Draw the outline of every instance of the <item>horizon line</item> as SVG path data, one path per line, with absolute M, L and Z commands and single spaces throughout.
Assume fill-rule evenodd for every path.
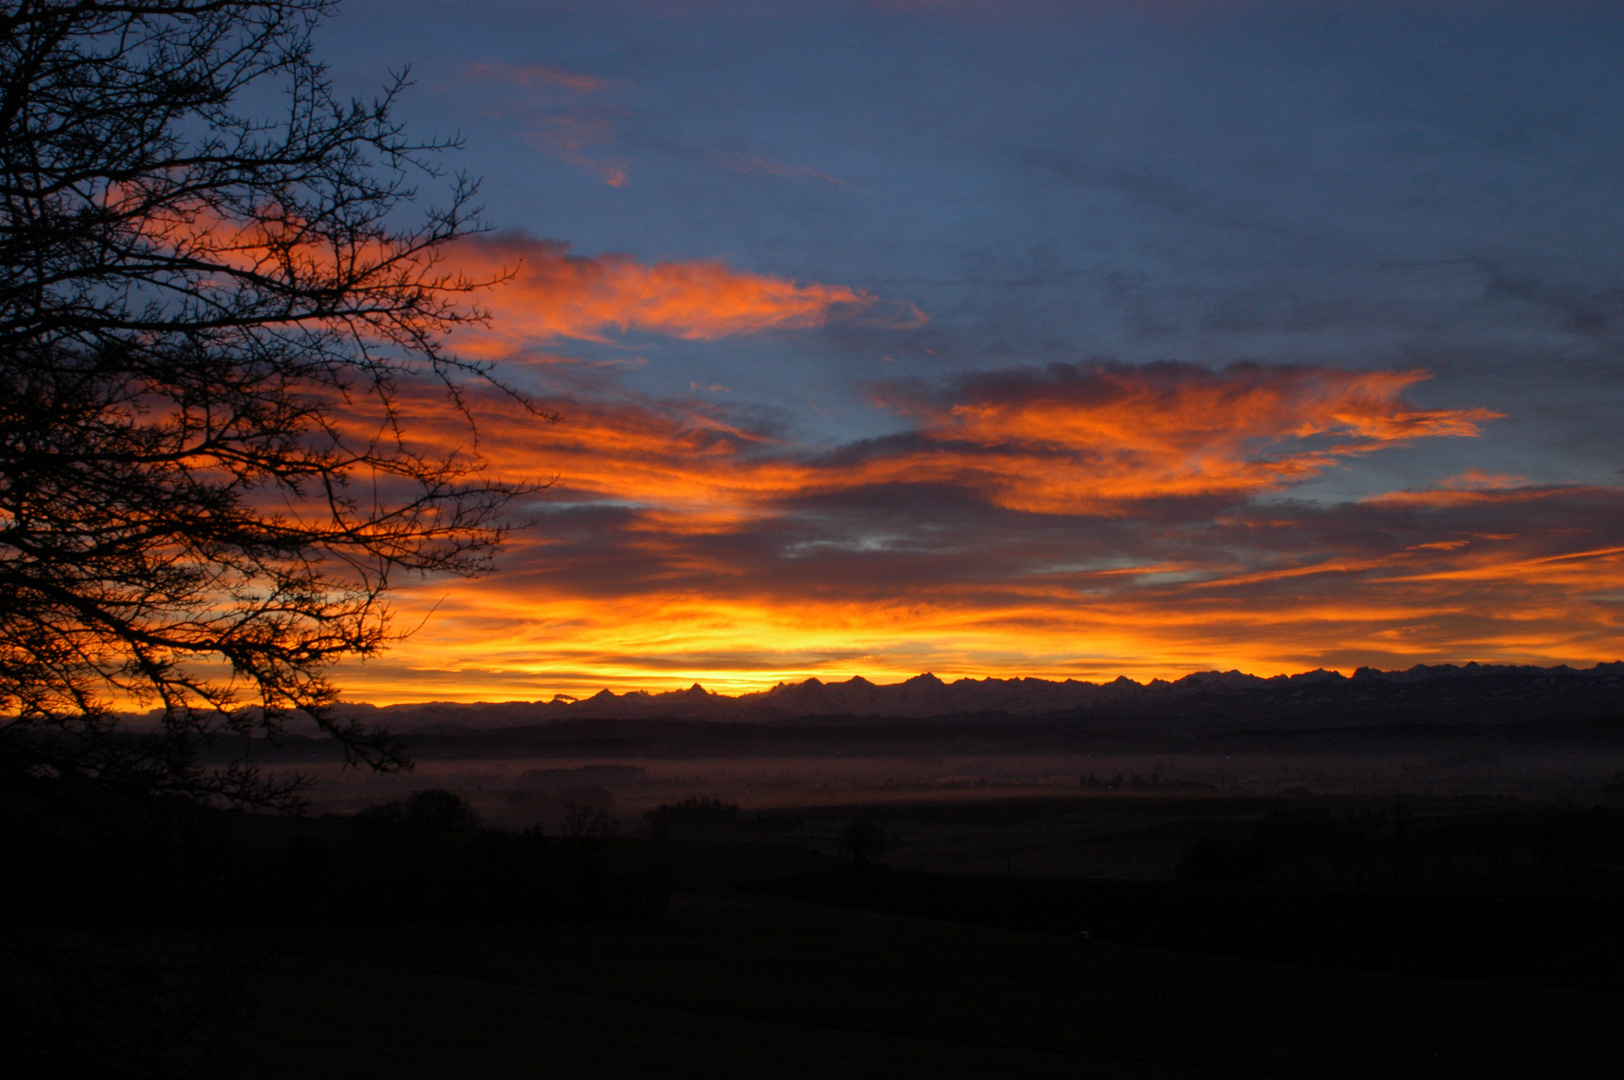
M 963 676 L 945 681 L 929 670 L 892 683 L 879 683 L 859 673 L 837 680 L 811 675 L 798 682 L 777 681 L 772 687 L 732 694 L 707 689 L 697 680 L 688 686 L 662 690 L 632 689 L 617 693 L 608 686 L 584 696 L 555 693 L 551 698 L 490 700 L 431 699 L 393 702 L 382 705 L 362 700 L 339 699 L 339 706 L 368 706 L 376 708 L 396 708 L 432 705 L 567 705 L 605 698 L 658 697 L 693 694 L 696 690 L 710 697 L 737 700 L 768 695 L 776 690 L 816 683 L 822 686 L 842 686 L 858 681 L 880 689 L 904 686 L 918 680 L 931 680 L 945 687 L 969 684 L 1020 682 L 1103 687 L 1127 683 L 1142 688 L 1181 683 L 1199 676 L 1232 676 L 1264 682 L 1288 682 L 1316 676 L 1323 680 L 1349 680 L 1366 671 L 1379 675 L 1405 674 L 1419 669 L 1567 671 L 1581 674 L 1624 665 L 1624 660 L 1597 661 L 1592 667 L 1575 667 L 1566 663 L 1548 665 L 1469 661 L 1434 663 L 1419 662 L 1407 668 L 1384 669 L 1362 664 L 1345 675 L 1340 669 L 1322 667 L 1294 673 L 1260 676 L 1234 668 L 1226 670 L 1212 668 L 1190 671 L 1172 680 L 1156 676 L 1142 683 L 1125 675 L 1098 682 L 1082 678 L 1048 679 L 1036 676 Z

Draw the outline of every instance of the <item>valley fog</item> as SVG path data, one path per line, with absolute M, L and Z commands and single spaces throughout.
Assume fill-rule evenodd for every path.
M 1045 755 L 985 755 L 909 760 L 879 757 L 713 758 L 679 759 L 621 758 L 593 760 L 547 757 L 420 761 L 411 772 L 374 776 L 328 764 L 300 769 L 313 780 L 312 812 L 349 813 L 429 787 L 447 788 L 467 797 L 488 823 L 517 827 L 537 823 L 547 828 L 547 804 L 604 798 L 603 805 L 631 819 L 661 803 L 696 794 L 732 800 L 748 810 L 924 798 L 946 800 L 1003 795 L 1110 792 L 1114 794 L 1275 794 L 1300 789 L 1313 794 L 1456 796 L 1472 795 L 1580 802 L 1618 801 L 1623 790 L 1624 754 L 1571 751 L 1509 760 L 1492 752 L 1311 760 L 1279 755 L 1209 757 L 1164 755 L 1076 756 L 1059 759 Z

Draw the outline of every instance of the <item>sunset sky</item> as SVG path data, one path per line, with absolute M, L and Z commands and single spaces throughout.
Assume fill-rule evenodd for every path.
M 407 582 L 396 598 L 398 628 L 416 631 L 381 658 L 340 668 L 338 679 L 355 700 L 513 700 L 701 684 L 731 694 L 810 676 L 1140 678 L 1233 667 L 1259 674 L 1468 661 L 1589 664 L 1624 657 L 1624 4 L 1586 3 L 1063 2 L 349 2 L 318 39 L 341 91 L 366 95 L 406 62 L 416 80 L 399 107 L 411 131 L 464 138 L 448 165 L 482 177 L 487 233 L 447 254 L 473 275 L 514 274 L 480 299 L 492 322 L 452 338 L 562 417 L 547 425 L 477 393 L 481 449 L 502 476 L 552 480 L 487 579 Z M 418 417 L 425 438 L 466 439 L 444 412 Z

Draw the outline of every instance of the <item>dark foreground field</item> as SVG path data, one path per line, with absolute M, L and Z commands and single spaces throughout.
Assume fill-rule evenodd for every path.
M 1614 812 L 1452 800 L 1418 801 L 1408 811 L 1342 800 L 1070 799 L 881 804 L 686 821 L 672 838 L 550 839 L 553 849 L 582 855 L 619 881 L 661 881 L 669 892 L 658 914 L 617 925 L 402 925 L 345 932 L 318 926 L 291 931 L 243 1047 L 246 1076 L 693 1076 L 876 1076 L 1331 1077 L 1516 1075 L 1613 1076 L 1624 1048 L 1624 954 Z M 812 850 L 834 823 L 876 819 L 894 857 L 924 854 L 937 869 L 866 866 Z M 1183 876 L 1224 880 L 1107 879 L 1077 874 L 1076 837 L 1105 858 L 1144 846 L 1140 869 L 1181 850 Z M 1047 849 L 1068 875 L 943 872 L 956 853 L 975 868 L 1000 844 L 1020 844 L 1027 865 L 1039 867 Z M 1231 862 L 1201 862 L 1204 837 L 1225 836 Z
M 1624 816 L 1617 808 L 1528 805 L 1513 800 L 1091 795 L 1010 798 L 967 793 L 955 798 L 749 811 L 709 799 L 599 837 L 475 830 L 449 795 L 366 817 L 295 820 L 219 814 L 165 822 L 164 841 L 130 839 L 129 860 L 85 872 L 55 903 L 66 913 L 58 934 L 80 942 L 92 906 L 128 955 L 155 955 L 194 930 L 216 945 L 251 943 L 219 970 L 243 982 L 199 977 L 208 1039 L 171 1054 L 153 1031 L 118 1027 L 120 1014 L 82 1015 L 72 994 L 57 1015 L 71 1049 L 79 1024 L 92 1025 L 109 1062 L 140 1036 L 153 1051 L 120 1064 L 126 1076 L 169 1063 L 216 1077 L 599 1077 L 1050 1076 L 1159 1077 L 1616 1076 L 1624 1041 Z M 121 904 L 61 907 L 99 879 L 119 885 Z M 157 971 L 147 988 L 130 981 L 121 1009 L 185 978 Z M 62 850 L 22 846 L 14 858 L 63 868 Z M 229 1009 L 207 1004 L 216 987 Z
M 708 1077 L 1312 1077 L 1613 1076 L 1617 1069 L 1622 999 L 1609 995 L 1309 968 L 1130 947 L 918 920 L 856 916 L 836 910 L 745 903 L 649 926 L 618 928 L 405 928 L 385 934 L 312 933 L 275 967 L 266 988 L 267 1003 L 245 1048 L 251 1077 Z

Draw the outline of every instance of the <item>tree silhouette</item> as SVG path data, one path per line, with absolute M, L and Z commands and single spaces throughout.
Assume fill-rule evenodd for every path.
M 369 102 L 339 99 L 311 45 L 331 0 L 0 0 L 0 859 L 11 882 L 0 900 L 0 1028 L 9 1061 L 40 1075 L 221 1075 L 198 1035 L 221 1026 L 256 957 L 250 876 L 226 874 L 216 803 L 287 809 L 300 803 L 300 780 L 265 776 L 219 742 L 277 735 L 302 710 L 331 735 L 347 763 L 387 770 L 406 765 L 398 740 L 335 715 L 331 663 L 375 652 L 392 640 L 386 596 L 404 573 L 476 574 L 487 568 L 512 502 L 529 488 L 488 479 L 476 451 L 470 392 L 487 390 L 545 418 L 490 370 L 447 351 L 446 334 L 482 317 L 469 296 L 480 285 L 446 265 L 446 244 L 477 228 L 474 182 L 438 171 L 443 143 L 410 139 L 391 114 L 403 75 Z M 411 818 L 472 824 L 466 805 L 434 792 L 408 807 Z M 438 208 L 418 207 L 416 183 L 443 187 Z
M 537 417 L 546 415 L 444 344 L 450 329 L 482 317 L 467 301 L 479 284 L 445 266 L 444 245 L 477 227 L 473 181 L 448 178 L 442 207 L 413 211 L 417 181 L 442 177 L 435 159 L 449 144 L 411 140 L 390 113 L 404 75 L 369 102 L 337 98 L 310 41 L 333 0 L 24 0 L 0 4 L 0 717 L 0 767 L 18 776 L 83 778 L 137 792 L 285 807 L 298 799 L 297 781 L 273 781 L 246 764 L 205 765 L 199 752 L 218 736 L 274 736 L 301 709 L 337 740 L 348 763 L 390 770 L 404 762 L 396 739 L 333 715 L 336 689 L 323 672 L 341 656 L 373 654 L 391 640 L 386 594 L 403 572 L 478 574 L 503 535 L 505 510 L 524 488 L 485 478 L 474 444 L 468 390 L 490 386 Z M 117 710 L 158 709 L 153 729 L 133 734 Z
M 839 838 L 842 851 L 852 858 L 855 868 L 862 870 L 883 856 L 890 845 L 889 839 L 880 825 L 867 815 L 858 815 L 841 832 Z

